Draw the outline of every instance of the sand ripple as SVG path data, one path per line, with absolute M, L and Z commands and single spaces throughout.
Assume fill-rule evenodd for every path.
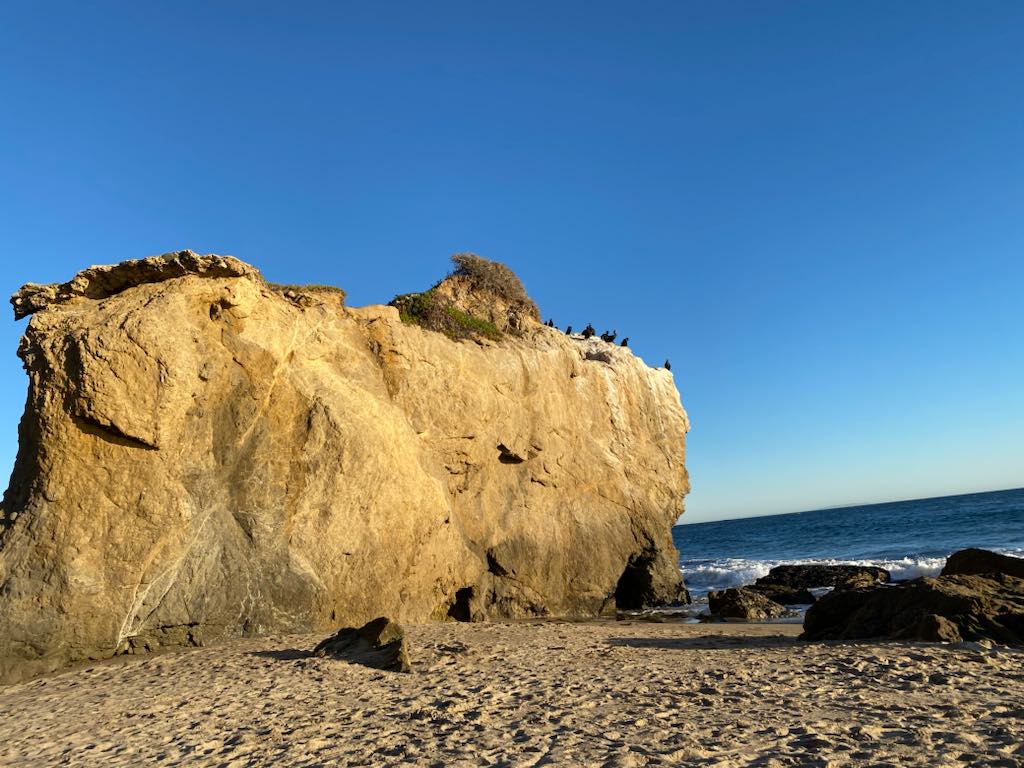
M 113 661 L 0 690 L 0 766 L 324 766 L 349 765 L 496 766 L 895 766 L 1024 766 L 1024 653 L 1016 651 L 879 644 L 825 645 L 797 643 L 798 627 L 775 625 L 682 625 L 602 622 L 493 625 L 452 624 L 408 627 L 416 674 L 402 675 L 301 655 L 321 637 L 274 636 L 203 649 Z

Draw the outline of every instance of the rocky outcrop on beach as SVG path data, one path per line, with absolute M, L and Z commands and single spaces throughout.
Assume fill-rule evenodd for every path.
M 782 605 L 809 605 L 814 603 L 816 598 L 812 592 L 806 588 L 789 586 L 784 584 L 766 583 L 756 583 L 745 588 Z
M 776 566 L 753 584 L 708 594 L 709 615 L 733 619 L 762 620 L 794 614 L 785 606 L 805 606 L 813 604 L 817 601 L 812 589 L 826 587 L 839 591 L 869 587 L 890 581 L 890 573 L 884 569 L 871 566 L 808 564 Z
M 383 670 L 407 673 L 412 671 L 408 645 L 404 629 L 398 624 L 385 617 L 379 617 L 359 628 L 349 627 L 343 628 L 314 647 L 313 655 L 317 657 L 332 657 Z
M 969 548 L 950 555 L 941 573 L 942 576 L 960 574 L 975 575 L 980 574 L 1001 573 L 1024 579 L 1024 558 L 1014 557 L 976 548 Z
M 30 382 L 17 462 L 4 502 L 0 541 L 0 680 L 14 679 L 67 664 L 170 644 L 203 644 L 224 636 L 280 631 L 321 631 L 386 615 L 400 622 L 595 615 L 603 611 L 672 602 L 685 596 L 670 532 L 688 488 L 684 459 L 688 421 L 670 372 L 649 368 L 627 348 L 569 338 L 519 311 L 502 337 L 457 340 L 404 322 L 394 307 L 346 308 L 341 291 L 271 287 L 256 269 L 232 258 L 181 253 L 84 271 L 62 286 L 27 286 L 12 299 L 17 316 L 33 314 L 19 350 Z M 445 299 L 456 303 L 466 290 L 459 280 Z
M 754 588 L 781 593 L 783 588 L 790 590 L 807 590 L 812 588 L 831 587 L 838 590 L 865 587 L 890 581 L 890 573 L 881 567 L 852 565 L 797 564 L 795 565 L 782 565 L 772 568 L 766 576 L 757 579 Z
M 874 638 L 952 642 L 984 640 L 1001 644 L 1024 645 L 1024 579 L 1002 574 L 983 575 L 949 575 L 863 589 L 835 591 L 818 600 L 805 615 L 803 639 L 811 640 L 842 640 Z
M 710 592 L 708 596 L 710 615 L 726 619 L 757 620 L 763 620 L 783 617 L 792 614 L 784 606 L 749 588 L 742 587 Z

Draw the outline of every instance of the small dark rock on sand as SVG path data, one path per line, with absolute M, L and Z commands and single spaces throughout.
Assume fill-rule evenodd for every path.
M 708 596 L 710 613 L 715 616 L 729 619 L 760 620 L 776 618 L 792 615 L 784 606 L 777 603 L 754 590 L 744 587 L 709 592 Z
M 358 628 L 341 628 L 337 633 L 318 644 L 313 651 L 314 656 L 322 657 L 331 656 L 378 669 L 408 673 L 412 671 L 407 642 L 403 628 L 398 624 L 385 617 L 379 617 Z

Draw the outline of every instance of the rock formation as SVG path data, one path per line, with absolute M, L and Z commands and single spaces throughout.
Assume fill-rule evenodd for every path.
M 872 566 L 845 565 L 797 564 L 774 566 L 766 576 L 757 579 L 754 588 L 762 588 L 773 590 L 783 587 L 793 590 L 803 590 L 819 587 L 833 587 L 838 590 L 864 587 L 890 581 L 890 573 L 883 568 Z
M 710 592 L 708 596 L 710 614 L 723 618 L 749 620 L 765 620 L 793 614 L 782 605 L 777 603 L 758 592 L 745 587 Z
M 968 574 L 972 575 L 994 573 L 1003 573 L 1024 579 L 1024 558 L 1015 557 L 975 548 L 969 548 L 954 553 L 950 555 L 940 575 Z
M 1003 574 L 983 575 L 954 575 L 926 578 L 895 584 L 833 592 L 819 599 L 808 611 L 805 617 L 803 638 L 811 640 L 841 640 L 875 638 L 952 642 L 988 640 L 996 643 L 1024 645 L 1024 580 Z
M 789 586 L 788 585 L 766 582 L 764 583 L 756 583 L 744 588 L 751 591 L 756 592 L 781 605 L 809 605 L 814 603 L 816 599 L 814 595 L 809 589 Z
M 185 252 L 84 271 L 63 286 L 27 286 L 12 299 L 17 317 L 33 314 L 19 351 L 30 380 L 19 450 L 0 525 L 0 680 L 11 680 L 66 664 L 168 644 L 201 644 L 219 637 L 269 631 L 322 631 L 386 615 L 403 622 L 584 615 L 674 601 L 685 594 L 670 533 L 688 487 L 683 457 L 688 420 L 669 372 L 649 368 L 629 350 L 571 338 L 519 313 L 516 331 L 501 340 L 455 340 L 402 322 L 393 307 L 345 308 L 341 292 L 274 289 L 254 268 L 232 258 Z
M 401 626 L 385 617 L 379 617 L 359 628 L 349 627 L 342 629 L 316 646 L 313 651 L 313 656 L 340 658 L 351 662 L 384 670 L 408 673 L 412 671 L 408 645 L 404 630 Z

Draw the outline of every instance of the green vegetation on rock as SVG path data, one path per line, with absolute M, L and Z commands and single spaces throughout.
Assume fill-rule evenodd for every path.
M 445 308 L 445 312 L 449 315 L 459 328 L 463 329 L 471 334 L 481 335 L 493 340 L 498 340 L 503 336 L 494 323 L 477 317 L 450 306 Z
M 510 305 L 535 320 L 540 321 L 540 313 L 538 307 L 529 296 L 517 275 L 504 264 L 486 259 L 471 253 L 459 253 L 451 257 L 455 266 L 452 275 L 467 278 L 476 291 L 490 293 L 504 300 Z
M 420 326 L 426 329 L 442 333 L 455 340 L 459 339 L 483 337 L 496 341 L 502 339 L 502 334 L 492 322 L 475 316 L 445 302 L 433 288 L 425 292 L 400 295 L 392 300 L 391 305 L 397 308 L 403 322 Z

